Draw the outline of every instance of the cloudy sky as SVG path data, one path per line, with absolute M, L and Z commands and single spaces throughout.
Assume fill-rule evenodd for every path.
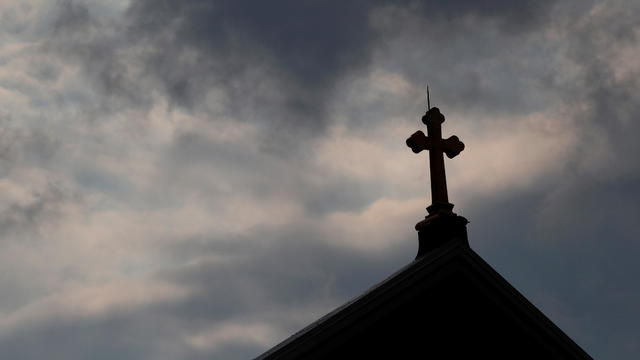
M 457 212 L 469 219 L 470 246 L 596 359 L 635 359 L 640 351 L 640 228 L 640 140 L 640 3 L 633 1 L 338 1 L 0 0 L 0 351 L 6 359 L 242 359 L 254 357 L 412 260 L 418 247 L 414 224 L 424 217 L 428 202 L 427 155 L 414 155 L 403 141 L 422 126 L 420 119 L 425 109 L 424 86 L 429 81 L 433 102 L 445 115 L 444 136 L 458 135 L 467 147 L 458 158 L 446 161 L 450 198 Z

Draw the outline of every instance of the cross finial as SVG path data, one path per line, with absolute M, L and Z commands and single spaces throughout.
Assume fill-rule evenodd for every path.
M 430 110 L 431 109 L 430 102 L 429 87 L 427 83 L 426 87 L 426 91 L 427 105 L 428 105 L 427 110 Z
M 429 151 L 430 172 L 432 199 L 432 203 L 427 209 L 430 216 L 443 213 L 451 213 L 453 206 L 448 200 L 444 162 L 443 154 L 450 158 L 457 156 L 464 148 L 464 144 L 459 140 L 457 136 L 452 136 L 446 139 L 442 139 L 441 126 L 445 119 L 436 106 L 427 110 L 426 114 L 422 117 L 422 121 L 427 127 L 428 137 L 421 131 L 417 131 L 406 140 L 406 144 L 411 148 L 414 153 L 418 153 L 425 149 Z

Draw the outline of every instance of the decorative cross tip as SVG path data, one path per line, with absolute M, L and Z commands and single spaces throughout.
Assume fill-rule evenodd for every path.
M 451 159 L 459 154 L 465 147 L 464 143 L 460 141 L 458 137 L 454 135 L 445 140 L 444 141 L 443 147 L 444 151 L 447 156 L 447 157 Z
M 418 153 L 423 150 L 429 148 L 429 140 L 422 131 L 418 130 L 407 139 L 406 142 L 407 146 L 409 146 L 414 153 Z
M 444 116 L 437 107 L 433 107 L 428 110 L 422 118 L 422 122 L 429 127 L 429 123 L 436 124 L 441 124 L 445 121 L 445 117 Z

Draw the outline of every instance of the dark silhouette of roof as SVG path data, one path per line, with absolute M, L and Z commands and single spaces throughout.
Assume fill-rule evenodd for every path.
M 432 249 L 363 294 L 316 321 L 260 356 L 258 359 L 316 359 L 353 358 L 453 358 L 546 359 L 592 359 L 586 353 L 469 247 L 466 237 L 453 237 L 439 247 Z

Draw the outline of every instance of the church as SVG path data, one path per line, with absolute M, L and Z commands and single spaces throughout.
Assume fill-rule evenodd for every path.
M 359 296 L 326 315 L 261 355 L 257 359 L 372 359 L 376 358 L 397 359 L 403 358 L 448 359 L 476 358 L 491 359 L 592 359 L 589 355 L 583 350 L 469 247 L 466 227 L 468 220 L 454 213 L 453 206 L 448 200 L 444 162 L 444 155 L 451 159 L 464 150 L 464 145 L 455 135 L 443 140 L 441 126 L 445 119 L 437 107 L 430 107 L 422 119 L 427 128 L 427 135 L 418 130 L 405 141 L 415 154 L 427 149 L 429 155 L 432 203 L 427 209 L 428 215 L 416 225 L 419 243 L 418 253 L 415 260 Z

